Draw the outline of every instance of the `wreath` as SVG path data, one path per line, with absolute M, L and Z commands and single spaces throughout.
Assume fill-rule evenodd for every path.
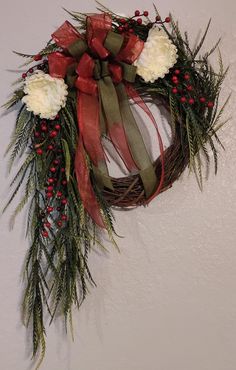
M 26 285 L 23 302 L 24 322 L 33 328 L 33 355 L 41 354 L 39 364 L 45 353 L 45 336 L 44 315 L 47 310 L 52 322 L 57 313 L 63 313 L 66 322 L 72 322 L 72 309 L 75 304 L 79 308 L 87 293 L 89 284 L 95 284 L 88 266 L 89 252 L 93 243 L 102 246 L 100 235 L 102 228 L 114 243 L 114 223 L 112 207 L 133 207 L 147 204 L 160 193 L 170 188 L 187 166 L 195 172 L 198 183 L 202 188 L 202 160 L 210 161 L 209 150 L 213 153 L 216 173 L 217 169 L 217 144 L 221 144 L 216 132 L 223 125 L 220 121 L 226 103 L 218 110 L 219 93 L 226 73 L 219 53 L 219 72 L 215 72 L 209 62 L 209 57 L 218 48 L 219 40 L 209 52 L 199 55 L 209 27 L 210 21 L 201 40 L 195 48 L 191 49 L 187 33 L 182 34 L 177 24 L 171 16 L 162 19 L 156 9 L 156 18 L 152 22 L 147 11 L 136 11 L 132 17 L 120 17 L 99 4 L 98 14 L 69 13 L 76 22 L 75 27 L 67 21 L 53 33 L 51 39 L 43 50 L 35 55 L 16 54 L 26 58 L 24 66 L 31 64 L 16 82 L 17 88 L 5 106 L 8 110 L 18 103 L 19 110 L 13 135 L 7 150 L 11 152 L 9 170 L 17 158 L 23 157 L 23 162 L 11 183 L 13 192 L 5 208 L 7 208 L 20 189 L 24 186 L 24 194 L 11 218 L 12 225 L 17 214 L 29 203 L 27 227 L 30 243 L 24 268 Z M 156 133 L 155 139 L 160 151 L 159 157 L 153 162 L 147 149 L 132 109 L 133 104 L 137 106 L 145 113 L 145 125 L 153 125 Z M 166 149 L 163 144 L 159 126 L 149 107 L 150 102 L 155 105 L 158 100 L 170 114 L 171 143 Z M 110 176 L 107 164 L 107 154 L 104 148 L 104 140 L 110 143 L 129 174 L 118 179 Z

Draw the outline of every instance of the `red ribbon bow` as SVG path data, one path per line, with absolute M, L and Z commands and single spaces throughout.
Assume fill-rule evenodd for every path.
M 98 87 L 98 83 L 94 75 L 97 60 L 103 61 L 113 55 L 104 45 L 112 28 L 112 22 L 111 17 L 107 14 L 97 14 L 92 16 L 87 16 L 87 30 L 85 38 L 67 21 L 55 32 L 52 34 L 52 38 L 63 51 L 51 53 L 48 57 L 49 65 L 49 72 L 52 77 L 65 78 L 70 67 L 76 65 L 75 70 L 76 74 L 74 85 L 77 89 L 77 112 L 79 132 L 78 146 L 75 158 L 75 171 L 77 179 L 79 192 L 85 208 L 97 225 L 101 227 L 105 227 L 98 202 L 91 184 L 89 170 L 86 161 L 86 152 L 96 168 L 100 166 L 107 171 L 104 151 L 101 142 L 100 113 L 100 103 Z M 108 69 L 114 83 L 118 83 L 122 81 L 123 77 L 123 72 L 119 62 L 123 62 L 131 64 L 137 59 L 143 48 L 144 43 L 134 34 L 126 35 L 123 44 L 115 57 L 111 58 L 112 62 L 109 62 Z M 129 171 L 137 168 L 131 154 L 122 122 L 114 122 L 114 124 L 108 127 L 108 133 L 114 145 L 124 162 Z M 149 115 L 157 130 L 162 159 L 163 161 L 163 146 L 159 132 L 154 119 L 150 111 L 134 89 L 130 84 L 126 86 L 127 94 Z M 162 164 L 162 177 L 160 182 L 158 188 L 152 196 L 152 198 L 159 193 L 164 179 L 164 161 Z M 68 56 L 73 55 L 75 48 L 79 46 L 81 50 L 81 55 Z M 94 60 L 86 51 L 87 47 L 90 51 L 90 55 L 96 55 Z

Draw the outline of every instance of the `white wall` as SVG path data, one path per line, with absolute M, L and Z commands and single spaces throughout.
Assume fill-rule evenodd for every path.
M 53 325 L 48 329 L 47 355 L 41 370 L 236 370 L 236 295 L 235 291 L 236 277 L 236 164 L 236 128 L 234 119 L 219 133 L 227 152 L 220 152 L 219 174 L 215 178 L 212 171 L 203 193 L 199 193 L 194 177 L 187 174 L 169 191 L 160 196 L 146 209 L 142 208 L 129 212 L 115 212 L 118 233 L 126 237 L 119 240 L 120 255 L 113 248 L 107 256 L 91 253 L 90 265 L 98 287 L 92 290 L 80 313 L 76 313 L 76 343 L 62 335 L 61 324 Z M 11 49 L 32 53 L 42 48 L 52 32 L 67 16 L 60 7 L 64 6 L 69 9 L 87 12 L 94 10 L 95 3 L 72 0 L 37 0 L 9 1 L 1 2 L 0 25 L 0 41 L 1 55 L 0 62 L 1 80 L 0 103 L 4 102 L 10 90 L 10 84 L 17 76 L 8 69 L 14 69 L 22 61 L 12 54 Z M 28 243 L 23 237 L 24 216 L 19 217 L 13 233 L 8 231 L 9 211 L 1 220 L 0 290 L 1 294 L 0 313 L 0 370 L 25 370 L 29 368 L 29 336 L 20 322 L 20 300 L 22 289 L 20 278 L 21 269 Z M 185 0 L 156 2 L 165 17 L 170 9 L 189 33 L 194 35 L 206 24 L 209 17 L 214 18 L 207 43 L 210 47 L 219 35 L 223 35 L 222 52 L 226 64 L 231 64 L 231 69 L 225 84 L 224 97 L 233 89 L 234 95 L 228 110 L 233 112 L 236 87 L 236 32 L 235 21 L 236 9 L 234 0 L 200 0 L 192 2 Z M 3 153 L 14 124 L 14 114 L 1 117 L 0 152 L 1 204 L 7 195 L 9 181 L 6 177 L 6 162 L 3 158 Z M 113 2 L 108 0 L 106 4 L 118 12 L 132 14 L 133 10 L 143 8 L 142 0 Z M 152 0 L 145 1 L 146 10 L 152 10 Z

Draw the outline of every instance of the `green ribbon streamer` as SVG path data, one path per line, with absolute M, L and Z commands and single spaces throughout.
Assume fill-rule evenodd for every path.
M 149 197 L 154 191 L 157 184 L 157 180 L 154 168 L 153 168 L 151 160 L 147 151 L 140 132 L 132 113 L 126 92 L 123 84 L 121 83 L 115 88 L 112 80 L 109 74 L 108 67 L 108 62 L 104 61 L 100 64 L 98 60 L 96 63 L 95 74 L 98 79 L 99 72 L 101 77 L 98 81 L 99 93 L 107 124 L 111 127 L 116 123 L 123 123 L 129 145 L 133 159 L 140 170 L 140 174 L 145 191 L 146 197 Z
M 107 132 L 106 122 L 105 117 L 104 111 L 101 100 L 100 95 L 99 97 L 99 107 L 100 107 L 99 111 L 100 119 L 100 123 L 101 135 L 105 135 Z
M 104 110 L 105 115 L 108 126 L 112 126 L 114 123 L 118 123 L 122 122 L 117 94 L 112 80 L 108 70 L 108 62 L 106 61 L 101 62 L 101 66 L 98 60 L 95 66 L 95 76 L 98 80 L 99 96 L 100 94 L 102 106 Z M 100 74 L 100 80 L 98 78 Z
M 132 155 L 135 162 L 140 170 L 140 176 L 142 180 L 144 186 L 146 197 L 150 197 L 155 190 L 157 185 L 157 181 L 156 174 L 149 155 L 146 149 L 143 139 L 132 112 L 126 91 L 124 86 L 121 82 L 120 84 L 116 86 L 116 90 L 120 106 L 121 115 L 124 123 L 124 126 L 128 143 L 132 151 Z
M 93 172 L 96 179 L 97 185 L 102 189 L 105 187 L 111 190 L 114 190 L 114 188 L 110 177 L 109 174 L 106 162 L 104 161 L 100 161 L 97 167 L 93 165 Z

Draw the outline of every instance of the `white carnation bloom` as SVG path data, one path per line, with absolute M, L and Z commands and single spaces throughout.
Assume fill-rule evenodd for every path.
M 168 73 L 170 68 L 176 63 L 177 59 L 177 49 L 165 32 L 157 27 L 153 27 L 149 32 L 147 40 L 144 45 L 143 50 L 139 57 L 134 64 L 137 66 L 137 74 L 143 78 L 145 82 L 153 82 L 159 78 L 163 78 Z
M 41 71 L 38 71 L 31 76 L 26 78 L 25 82 L 24 91 L 26 95 L 21 99 L 26 105 L 28 111 L 32 111 L 35 115 L 39 115 L 41 118 L 50 119 L 54 119 L 55 117 L 62 107 L 65 107 L 68 91 L 67 92 L 68 87 L 65 83 L 63 79 L 54 78 L 47 74 Z

